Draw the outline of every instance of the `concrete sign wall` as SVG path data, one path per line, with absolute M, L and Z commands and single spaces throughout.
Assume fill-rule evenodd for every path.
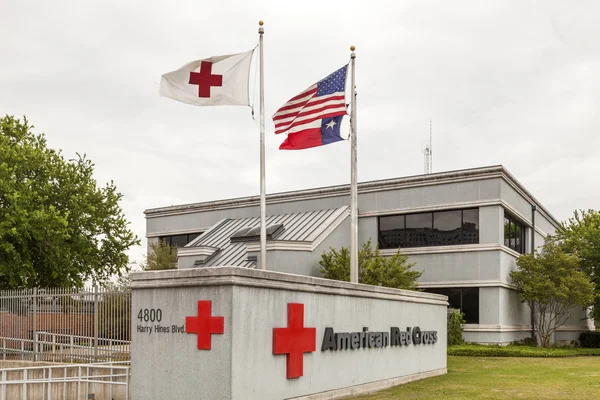
M 146 399 L 180 398 L 193 399 L 251 399 L 330 398 L 380 389 L 407 381 L 446 373 L 446 297 L 437 295 L 341 282 L 302 276 L 232 267 L 211 268 L 132 273 L 132 397 Z

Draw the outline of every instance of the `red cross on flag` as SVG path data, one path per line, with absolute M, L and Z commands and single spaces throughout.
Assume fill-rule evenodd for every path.
M 193 61 L 174 71 L 162 75 L 161 80 L 159 94 L 187 104 L 202 106 L 233 105 L 249 105 L 249 74 L 253 50 L 247 52 L 220 56 L 215 56 L 205 59 Z

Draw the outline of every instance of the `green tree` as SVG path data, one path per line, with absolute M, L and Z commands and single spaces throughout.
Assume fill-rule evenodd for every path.
M 591 210 L 578 210 L 574 211 L 574 216 L 566 222 L 561 223 L 553 239 L 558 240 L 563 248 L 567 253 L 577 255 L 581 261 L 581 268 L 590 278 L 594 285 L 594 301 L 592 311 L 592 316 L 595 321 L 600 321 L 600 211 Z
M 593 285 L 585 273 L 580 270 L 580 261 L 577 256 L 565 253 L 559 245 L 553 242 L 548 242 L 543 246 L 541 254 L 537 250 L 535 255 L 529 254 L 522 254 L 517 260 L 517 270 L 511 272 L 510 276 L 519 293 L 519 297 L 529 305 L 534 311 L 534 323 L 541 346 L 549 347 L 551 343 L 551 338 L 556 329 L 563 325 L 570 314 L 571 309 L 575 306 L 587 307 L 593 302 Z
M 413 290 L 417 289 L 417 280 L 423 273 L 411 269 L 416 264 L 407 262 L 408 258 L 400 253 L 399 249 L 393 256 L 387 257 L 381 256 L 378 246 L 373 250 L 370 241 L 364 243 L 359 251 L 358 259 L 359 267 L 359 283 L 396 288 Z M 346 247 L 342 247 L 340 251 L 330 247 L 329 252 L 324 252 L 319 262 L 320 266 L 320 272 L 324 278 L 346 281 L 350 281 L 350 252 Z
M 464 344 L 463 331 L 463 325 L 465 324 L 464 315 L 460 310 L 452 309 L 451 314 L 448 315 L 447 322 L 447 342 L 448 346 Z
M 176 246 L 170 246 L 162 241 L 160 240 L 150 244 L 150 251 L 146 258 L 146 261 L 141 262 L 140 265 L 143 270 L 154 270 L 177 269 L 177 250 Z
M 35 135 L 26 118 L 22 121 L 11 116 L 0 117 L 0 288 L 14 288 L 60 286 L 82 286 L 87 279 L 92 278 L 98 283 L 106 281 L 110 276 L 122 274 L 128 270 L 128 257 L 125 252 L 132 246 L 139 244 L 139 240 L 130 230 L 119 202 L 122 198 L 112 181 L 100 188 L 93 177 L 94 163 L 78 154 L 75 160 L 66 160 L 60 152 L 47 147 L 47 143 L 43 134 Z

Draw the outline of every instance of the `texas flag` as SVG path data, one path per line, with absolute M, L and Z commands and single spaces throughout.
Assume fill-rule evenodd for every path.
M 274 114 L 273 119 L 275 126 L 275 134 L 288 132 L 287 137 L 279 148 L 285 150 L 294 150 L 310 148 L 328 144 L 343 140 L 340 135 L 340 128 L 343 116 L 347 113 L 345 98 L 345 89 L 347 64 L 325 78 L 316 83 L 288 101 Z
M 254 49 L 247 52 L 235 54 L 216 56 L 191 62 L 174 71 L 162 75 L 159 92 L 160 95 L 188 104 L 200 106 L 235 105 L 249 105 L 249 78 L 250 66 Z

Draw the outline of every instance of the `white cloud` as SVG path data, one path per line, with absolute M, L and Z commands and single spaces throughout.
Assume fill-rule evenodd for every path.
M 196 108 L 157 96 L 160 75 L 194 59 L 248 50 L 258 44 L 257 20 L 265 19 L 265 57 L 267 186 L 268 192 L 349 183 L 349 147 L 347 141 L 305 151 L 285 152 L 277 150 L 283 138 L 272 134 L 271 114 L 285 101 L 350 60 L 348 46 L 357 45 L 357 84 L 359 96 L 359 180 L 419 174 L 423 171 L 423 150 L 432 118 L 434 133 L 434 172 L 502 163 L 561 220 L 569 217 L 575 208 L 597 208 L 599 161 L 597 156 L 600 96 L 600 51 L 597 45 L 600 29 L 596 21 L 600 6 L 597 2 L 532 1 L 483 2 L 479 1 L 308 1 L 292 6 L 287 2 L 265 1 L 74 1 L 44 2 L 25 0 L 3 5 L 0 17 L 0 112 L 28 117 L 39 132 L 45 132 L 52 147 L 63 149 L 66 156 L 84 152 L 95 163 L 98 182 L 113 180 L 124 194 L 123 208 L 140 238 L 145 234 L 144 208 L 259 194 L 258 113 L 253 121 L 247 107 Z M 144 248 L 130 251 L 137 260 Z M 347 119 L 341 132 L 347 132 Z

